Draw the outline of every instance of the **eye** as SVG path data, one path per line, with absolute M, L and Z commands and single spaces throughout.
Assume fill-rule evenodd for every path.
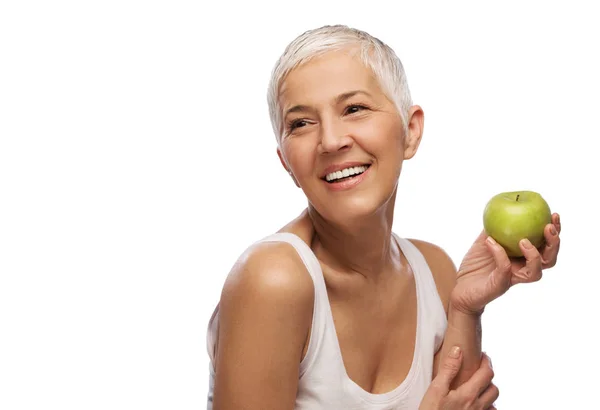
M 294 129 L 303 127 L 307 125 L 308 123 L 306 120 L 302 119 L 298 119 L 290 121 L 287 125 L 288 129 L 288 130 L 293 131 Z
M 354 104 L 348 106 L 345 111 L 345 114 L 352 114 L 368 109 L 366 106 L 358 104 Z

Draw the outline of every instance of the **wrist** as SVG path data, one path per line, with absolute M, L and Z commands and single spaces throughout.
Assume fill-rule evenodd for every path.
M 458 308 L 450 306 L 448 310 L 448 322 L 465 323 L 477 323 L 481 322 L 481 319 L 483 311 L 479 312 L 472 311 L 461 309 L 463 308 Z
M 475 308 L 468 306 L 462 301 L 457 298 L 451 298 L 449 303 L 448 310 L 448 317 L 451 314 L 480 319 L 486 307 Z

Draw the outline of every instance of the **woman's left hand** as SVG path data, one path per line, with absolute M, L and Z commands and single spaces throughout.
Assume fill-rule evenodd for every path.
M 484 232 L 480 234 L 464 258 L 457 273 L 457 281 L 451 297 L 451 307 L 466 313 L 481 314 L 488 303 L 505 293 L 513 285 L 519 283 L 530 283 L 540 280 L 542 276 L 542 270 L 553 267 L 556 263 L 560 245 L 560 236 L 561 227 L 559 215 L 554 213 L 550 223 L 544 229 L 545 245 L 538 251 L 526 238 L 519 244 L 524 256 L 523 258 L 509 258 L 503 247 L 497 243 Z

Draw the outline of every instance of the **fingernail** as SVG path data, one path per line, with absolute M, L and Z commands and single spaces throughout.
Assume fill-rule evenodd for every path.
M 556 217 L 557 221 L 557 224 L 560 224 L 560 215 L 557 214 L 557 219 Z
M 487 239 L 486 239 L 488 243 L 492 244 L 490 245 L 495 245 L 496 243 L 496 241 L 490 236 L 489 235 Z
M 529 249 L 533 247 L 533 246 L 530 241 L 526 238 L 521 240 L 521 243 L 524 248 Z
M 490 357 L 488 356 L 487 356 L 489 361 L 489 365 L 492 370 L 493 368 L 492 361 Z
M 557 231 L 555 227 L 554 226 L 553 224 L 550 229 L 550 233 L 553 235 L 556 235 L 557 233 Z
M 456 346 L 454 346 L 450 351 L 449 356 L 453 358 L 458 358 L 460 353 L 460 347 Z

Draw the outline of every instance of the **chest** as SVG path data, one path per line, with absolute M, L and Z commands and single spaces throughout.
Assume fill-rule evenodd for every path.
M 400 385 L 409 373 L 413 360 L 417 326 L 417 296 L 414 276 L 412 274 L 391 282 L 384 287 L 378 288 L 366 288 L 361 291 L 349 294 L 332 288 L 328 289 L 328 296 L 336 334 L 347 376 L 365 391 L 376 394 L 385 393 Z

